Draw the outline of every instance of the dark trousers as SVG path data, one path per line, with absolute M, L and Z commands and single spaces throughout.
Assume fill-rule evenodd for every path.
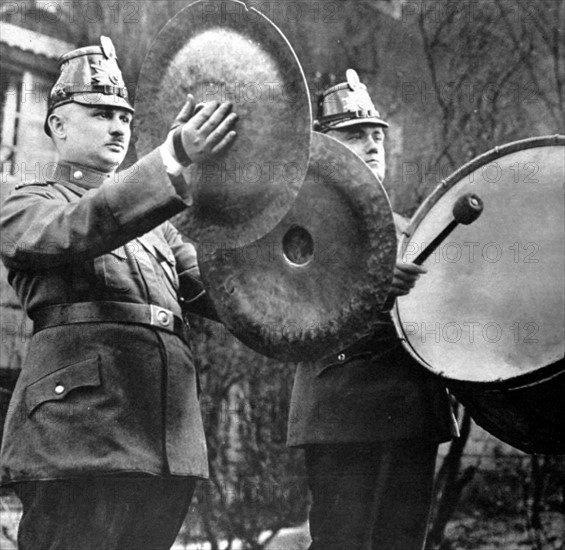
M 149 477 L 113 477 L 73 480 L 23 482 L 16 485 L 15 490 L 23 505 L 23 513 L 18 533 L 18 550 L 169 550 L 177 535 L 188 510 L 195 486 L 195 478 L 161 478 Z
M 306 465 L 309 484 L 313 499 L 309 520 L 312 539 L 311 550 L 422 550 L 425 541 L 433 484 L 437 444 L 432 442 L 407 440 L 382 443 L 326 445 L 314 445 L 306 447 Z

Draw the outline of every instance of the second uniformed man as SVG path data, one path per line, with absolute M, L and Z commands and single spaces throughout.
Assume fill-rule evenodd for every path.
M 425 538 L 438 444 L 451 438 L 457 431 L 445 388 L 410 357 L 397 338 L 390 315 L 384 314 L 379 330 L 348 348 L 317 362 L 299 364 L 292 394 L 288 436 L 288 445 L 304 447 L 308 481 L 313 499 L 309 520 L 312 541 L 311 550 L 422 550 Z M 365 161 L 381 182 L 385 174 L 385 129 L 389 126 L 381 117 L 355 71 L 347 70 L 347 80 L 328 89 L 320 96 L 318 118 L 314 128 L 346 144 Z M 398 262 L 395 270 L 391 293 L 395 296 L 407 294 L 425 270 L 416 265 Z

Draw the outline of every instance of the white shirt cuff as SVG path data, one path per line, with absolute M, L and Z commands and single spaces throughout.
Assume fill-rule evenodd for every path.
M 179 176 L 182 172 L 184 168 L 174 157 L 168 149 L 164 143 L 159 148 L 162 160 L 166 170 L 169 175 L 174 176 Z

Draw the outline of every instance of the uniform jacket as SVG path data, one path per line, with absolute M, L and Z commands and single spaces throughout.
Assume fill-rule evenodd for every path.
M 457 434 L 457 427 L 445 388 L 438 379 L 413 360 L 400 344 L 391 322 L 383 322 L 381 328 L 372 335 L 356 343 L 349 348 L 316 362 L 298 364 L 291 400 L 288 431 L 288 443 L 292 446 L 315 444 L 325 444 L 371 442 L 406 439 L 423 439 L 439 442 L 448 440 Z
M 197 392 L 197 378 L 189 345 L 175 334 L 144 325 L 128 324 L 117 322 L 71 324 L 47 328 L 34 334 L 7 414 L 1 454 L 3 482 L 52 479 L 130 472 L 162 475 L 207 476 L 206 450 Z M 48 181 L 19 188 L 5 201 L 1 211 L 2 258 L 8 270 L 9 283 L 13 286 L 26 313 L 31 319 L 46 306 L 79 302 L 108 301 L 158 305 L 181 315 L 180 293 L 193 294 L 201 290 L 197 278 L 194 246 L 184 242 L 167 219 L 185 208 L 186 184 L 168 177 L 158 151 L 154 151 L 127 170 L 109 176 L 77 166 L 60 163 Z
M 389 313 L 380 316 L 380 323 L 374 333 L 358 341 L 348 348 L 315 362 L 307 362 L 298 364 L 291 399 L 288 430 L 288 445 L 295 446 L 318 444 L 329 444 L 375 442 L 406 439 L 421 439 L 438 442 L 446 441 L 459 433 L 446 390 L 440 380 L 420 366 L 403 348 L 397 336 Z M 397 232 L 405 231 L 409 221 L 394 213 Z

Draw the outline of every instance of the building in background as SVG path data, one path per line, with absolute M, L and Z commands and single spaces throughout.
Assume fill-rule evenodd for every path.
M 74 32 L 65 15 L 56 3 L 36 0 L 20 0 L 16 2 L 3 1 L 0 5 L 0 199 L 4 199 L 17 183 L 42 179 L 46 166 L 55 161 L 55 148 L 43 129 L 47 108 L 48 91 L 58 74 L 58 57 L 75 48 Z M 25 320 L 13 291 L 7 282 L 4 266 L 0 264 L 0 319 L 1 323 L 0 370 L 0 388 L 11 389 L 16 380 L 27 341 L 31 335 L 31 323 Z M 3 391 L 0 395 L 0 412 L 4 413 L 7 406 L 7 393 Z
M 44 133 L 43 124 L 47 110 L 47 94 L 57 75 L 58 57 L 77 46 L 68 39 L 73 36 L 70 25 L 65 24 L 63 13 L 54 2 L 40 2 L 36 0 L 28 0 L 16 2 L 3 2 L 0 11 L 0 62 L 1 102 L 0 121 L 1 135 L 0 156 L 2 196 L 18 182 L 41 178 L 45 165 L 55 160 L 55 151 L 50 139 Z

